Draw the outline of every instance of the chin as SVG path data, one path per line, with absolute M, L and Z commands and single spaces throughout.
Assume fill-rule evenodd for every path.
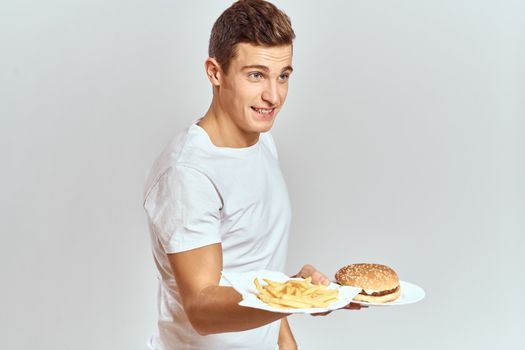
M 273 120 L 269 121 L 264 121 L 266 122 L 256 121 L 256 122 L 253 128 L 254 131 L 260 133 L 262 133 L 270 131 L 273 126 Z

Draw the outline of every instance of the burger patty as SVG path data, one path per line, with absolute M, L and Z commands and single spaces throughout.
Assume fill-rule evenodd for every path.
M 378 292 L 375 292 L 371 294 L 366 293 L 364 290 L 360 290 L 362 291 L 358 294 L 373 296 L 382 296 L 390 294 L 395 292 L 398 291 L 400 287 L 398 286 L 395 288 L 390 290 Z

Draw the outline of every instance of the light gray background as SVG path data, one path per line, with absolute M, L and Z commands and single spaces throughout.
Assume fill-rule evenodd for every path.
M 346 263 L 366 261 L 387 263 L 395 268 L 402 279 L 420 284 L 428 292 L 425 301 L 411 306 L 337 312 L 327 317 L 293 316 L 291 322 L 301 349 L 519 349 L 524 341 L 523 322 L 525 203 L 525 123 L 525 6 L 523 1 L 275 1 L 291 16 L 296 33 L 294 69 L 288 101 L 273 130 L 290 192 L 294 216 L 287 273 L 295 273 L 303 263 L 312 263 L 330 275 Z M 3 1 L 0 6 L 0 194 L 0 250 L 1 288 L 0 337 L 3 349 L 143 349 L 155 322 L 156 283 L 145 217 L 141 205 L 142 187 L 149 165 L 172 136 L 206 111 L 212 93 L 203 71 L 210 26 L 230 1 L 19 1 Z

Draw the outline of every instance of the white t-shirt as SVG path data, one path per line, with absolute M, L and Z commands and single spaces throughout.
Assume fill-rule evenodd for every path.
M 149 343 L 150 348 L 166 350 L 191 350 L 242 349 L 273 350 L 277 349 L 279 321 L 247 331 L 200 336 L 192 327 L 183 309 L 178 289 L 166 255 L 221 242 L 223 254 L 223 272 L 241 272 L 265 269 L 283 271 L 285 263 L 291 214 L 291 209 L 287 189 L 279 167 L 275 145 L 270 133 L 262 133 L 257 144 L 246 148 L 226 148 L 213 145 L 206 131 L 194 123 L 170 143 L 154 164 L 146 184 L 144 204 L 148 219 L 154 258 L 158 271 L 159 282 L 158 299 L 158 326 Z

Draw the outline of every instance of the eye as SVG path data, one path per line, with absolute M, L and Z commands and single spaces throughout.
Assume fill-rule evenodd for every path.
M 284 73 L 280 75 L 279 78 L 280 81 L 285 82 L 285 81 L 289 80 L 290 76 L 290 73 Z
M 260 72 L 252 72 L 248 74 L 248 75 L 251 80 L 256 80 L 254 81 L 261 80 L 263 78 L 263 74 Z

